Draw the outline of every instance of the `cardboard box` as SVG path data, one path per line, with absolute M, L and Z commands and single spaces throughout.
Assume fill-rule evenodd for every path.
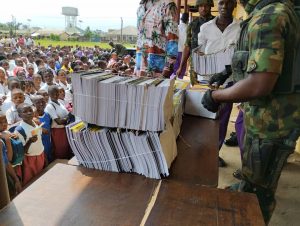
M 184 113 L 187 114 L 197 116 L 199 116 L 212 119 L 217 119 L 218 117 L 218 113 L 215 113 L 211 112 L 204 108 L 204 107 L 201 102 L 205 92 L 209 89 L 208 86 L 200 85 L 198 85 L 186 90 L 185 106 Z

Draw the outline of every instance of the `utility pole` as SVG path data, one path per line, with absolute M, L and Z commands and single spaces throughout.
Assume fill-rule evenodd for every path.
M 121 36 L 120 39 L 121 37 L 121 42 L 123 42 L 123 19 L 121 16 Z

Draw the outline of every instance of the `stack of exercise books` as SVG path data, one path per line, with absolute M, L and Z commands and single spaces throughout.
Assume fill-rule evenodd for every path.
M 173 94 L 174 80 L 158 78 L 126 77 L 111 74 L 110 72 L 91 72 L 93 73 L 73 74 L 72 79 L 74 99 L 74 114 L 80 119 L 66 127 L 67 135 L 70 145 L 79 163 L 85 167 L 114 172 L 131 172 L 143 175 L 150 178 L 160 179 L 169 175 L 169 169 L 177 154 L 176 138 L 171 124 L 171 120 L 173 113 Z
M 70 145 L 79 163 L 85 167 L 97 169 L 105 171 L 120 172 L 132 172 L 140 174 L 150 178 L 160 179 L 162 177 L 168 176 L 169 174 L 168 168 L 169 168 L 177 153 L 175 137 L 173 133 L 172 127 L 168 127 L 164 132 L 160 134 L 156 132 L 128 131 L 129 130 L 110 129 L 88 124 L 82 121 L 78 121 L 67 126 L 66 127 L 67 134 Z
M 184 103 L 185 99 L 186 91 L 190 86 L 190 82 L 182 80 L 176 80 L 174 85 L 173 104 L 173 114 L 171 120 L 175 137 L 178 137 L 179 134 L 181 129 L 182 122 L 182 118 L 184 111 Z
M 192 52 L 193 64 L 194 71 L 199 75 L 206 76 L 212 75 L 221 72 L 225 69 L 225 65 L 231 65 L 232 59 L 234 52 L 234 47 L 233 45 L 223 50 L 219 51 L 215 53 L 207 54 L 201 54 L 197 48 Z
M 122 128 L 145 131 L 164 131 L 166 120 L 169 120 L 172 114 L 172 93 L 174 80 L 157 78 L 133 77 L 124 77 L 114 75 L 109 72 L 98 73 L 75 74 L 71 77 L 74 91 L 74 106 L 73 111 L 76 116 L 89 123 L 105 127 L 116 128 Z

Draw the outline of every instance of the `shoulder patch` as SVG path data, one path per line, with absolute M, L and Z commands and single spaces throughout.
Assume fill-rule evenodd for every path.
M 248 63 L 248 68 L 247 72 L 252 72 L 257 68 L 257 64 L 256 64 L 255 60 L 250 60 Z

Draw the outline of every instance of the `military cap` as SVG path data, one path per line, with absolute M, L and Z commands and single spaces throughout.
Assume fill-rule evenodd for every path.
M 196 7 L 199 7 L 199 5 L 206 4 L 211 6 L 212 8 L 214 5 L 214 4 L 213 0 L 197 0 L 196 3 Z

